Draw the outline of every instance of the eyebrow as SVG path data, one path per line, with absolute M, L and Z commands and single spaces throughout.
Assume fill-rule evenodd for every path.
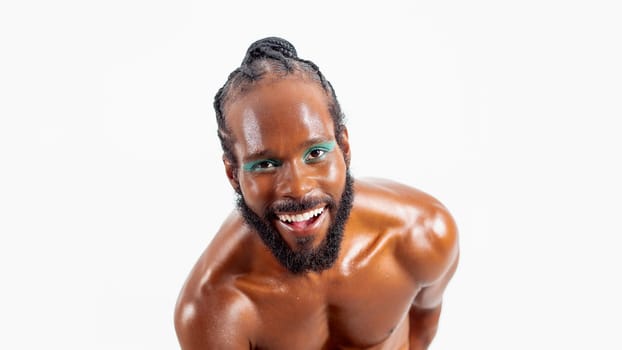
M 243 158 L 243 163 L 246 163 L 262 159 L 263 160 L 269 160 L 277 158 L 273 152 L 269 150 L 262 150 L 255 152 L 251 153 Z M 321 137 L 317 137 L 306 141 L 299 145 L 298 147 L 303 149 L 306 151 L 311 147 L 332 142 L 335 142 L 329 138 Z
M 261 150 L 263 151 L 258 151 L 250 154 L 247 156 L 243 158 L 243 162 L 245 163 L 254 161 L 260 159 L 269 159 L 274 158 L 273 154 L 274 153 L 268 150 Z
M 333 142 L 335 141 L 328 138 L 314 138 L 304 142 L 301 146 L 301 148 L 303 148 L 306 150 L 314 146 L 316 146 L 328 144 Z

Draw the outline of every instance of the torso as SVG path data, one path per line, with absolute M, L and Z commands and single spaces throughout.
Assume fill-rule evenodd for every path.
M 408 334 L 408 310 L 417 291 L 417 286 L 408 274 L 392 256 L 378 246 L 392 244 L 389 238 L 357 242 L 359 251 L 349 262 L 339 258 L 337 269 L 317 274 L 313 273 L 285 280 L 253 276 L 240 276 L 235 283 L 236 287 L 251 299 L 261 320 L 256 345 L 258 349 L 314 349 L 394 349 L 407 348 Z
M 230 231 L 226 246 L 218 247 L 219 253 L 216 262 L 200 261 L 210 276 L 194 277 L 208 283 L 222 283 L 237 290 L 246 297 L 246 306 L 252 308 L 259 321 L 255 333 L 249 341 L 254 349 L 284 350 L 351 349 L 408 349 L 408 311 L 419 289 L 417 278 L 396 252 L 396 247 L 401 243 L 406 230 L 425 210 L 425 206 L 417 207 L 405 214 L 397 210 L 387 213 L 387 205 L 404 210 L 404 203 L 399 203 L 402 188 L 385 183 L 379 184 L 357 181 L 354 207 L 346 228 L 339 258 L 332 268 L 323 272 L 294 275 L 270 268 L 277 264 L 253 232 L 237 234 L 232 244 Z M 241 219 L 233 217 L 230 227 L 238 229 L 243 226 Z M 421 193 L 424 204 L 429 197 Z M 205 254 L 202 259 L 210 259 L 209 254 Z M 197 269 L 194 274 L 202 274 L 201 269 Z M 411 202 L 418 192 L 413 192 Z

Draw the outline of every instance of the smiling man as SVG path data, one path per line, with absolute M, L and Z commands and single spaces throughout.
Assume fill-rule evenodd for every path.
M 434 198 L 416 189 L 387 180 L 353 179 L 349 172 L 350 147 L 342 113 L 332 86 L 312 62 L 298 58 L 295 47 L 281 38 L 266 38 L 251 44 L 239 69 L 233 71 L 214 101 L 226 175 L 238 197 L 238 208 L 226 220 L 193 269 L 181 292 L 175 312 L 176 331 L 183 350 L 218 349 L 316 350 L 323 349 L 426 349 L 435 335 L 440 314 L 442 294 L 456 268 L 458 259 L 457 229 L 448 211 Z

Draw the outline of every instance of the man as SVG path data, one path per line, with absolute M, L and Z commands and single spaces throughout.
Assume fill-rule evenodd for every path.
M 240 68 L 234 71 L 215 97 L 215 106 L 226 174 L 238 197 L 238 208 L 226 220 L 193 269 L 180 295 L 175 312 L 176 331 L 183 350 L 218 349 L 314 350 L 321 349 L 426 349 L 435 335 L 441 308 L 442 293 L 456 269 L 458 258 L 457 229 L 447 210 L 431 196 L 401 184 L 383 180 L 355 180 L 349 175 L 350 148 L 341 110 L 331 85 L 312 62 L 299 59 L 291 43 L 279 38 L 266 38 L 251 44 Z

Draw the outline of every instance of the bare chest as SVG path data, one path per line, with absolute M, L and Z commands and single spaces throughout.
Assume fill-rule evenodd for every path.
M 257 348 L 274 350 L 285 349 L 399 349 L 408 342 L 408 311 L 418 288 L 406 274 L 390 259 L 375 259 L 374 263 L 349 271 L 343 271 L 335 277 L 320 282 L 302 279 L 296 283 L 284 284 L 276 288 L 264 290 L 261 296 L 256 296 L 254 301 L 261 319 L 261 330 L 257 340 Z

